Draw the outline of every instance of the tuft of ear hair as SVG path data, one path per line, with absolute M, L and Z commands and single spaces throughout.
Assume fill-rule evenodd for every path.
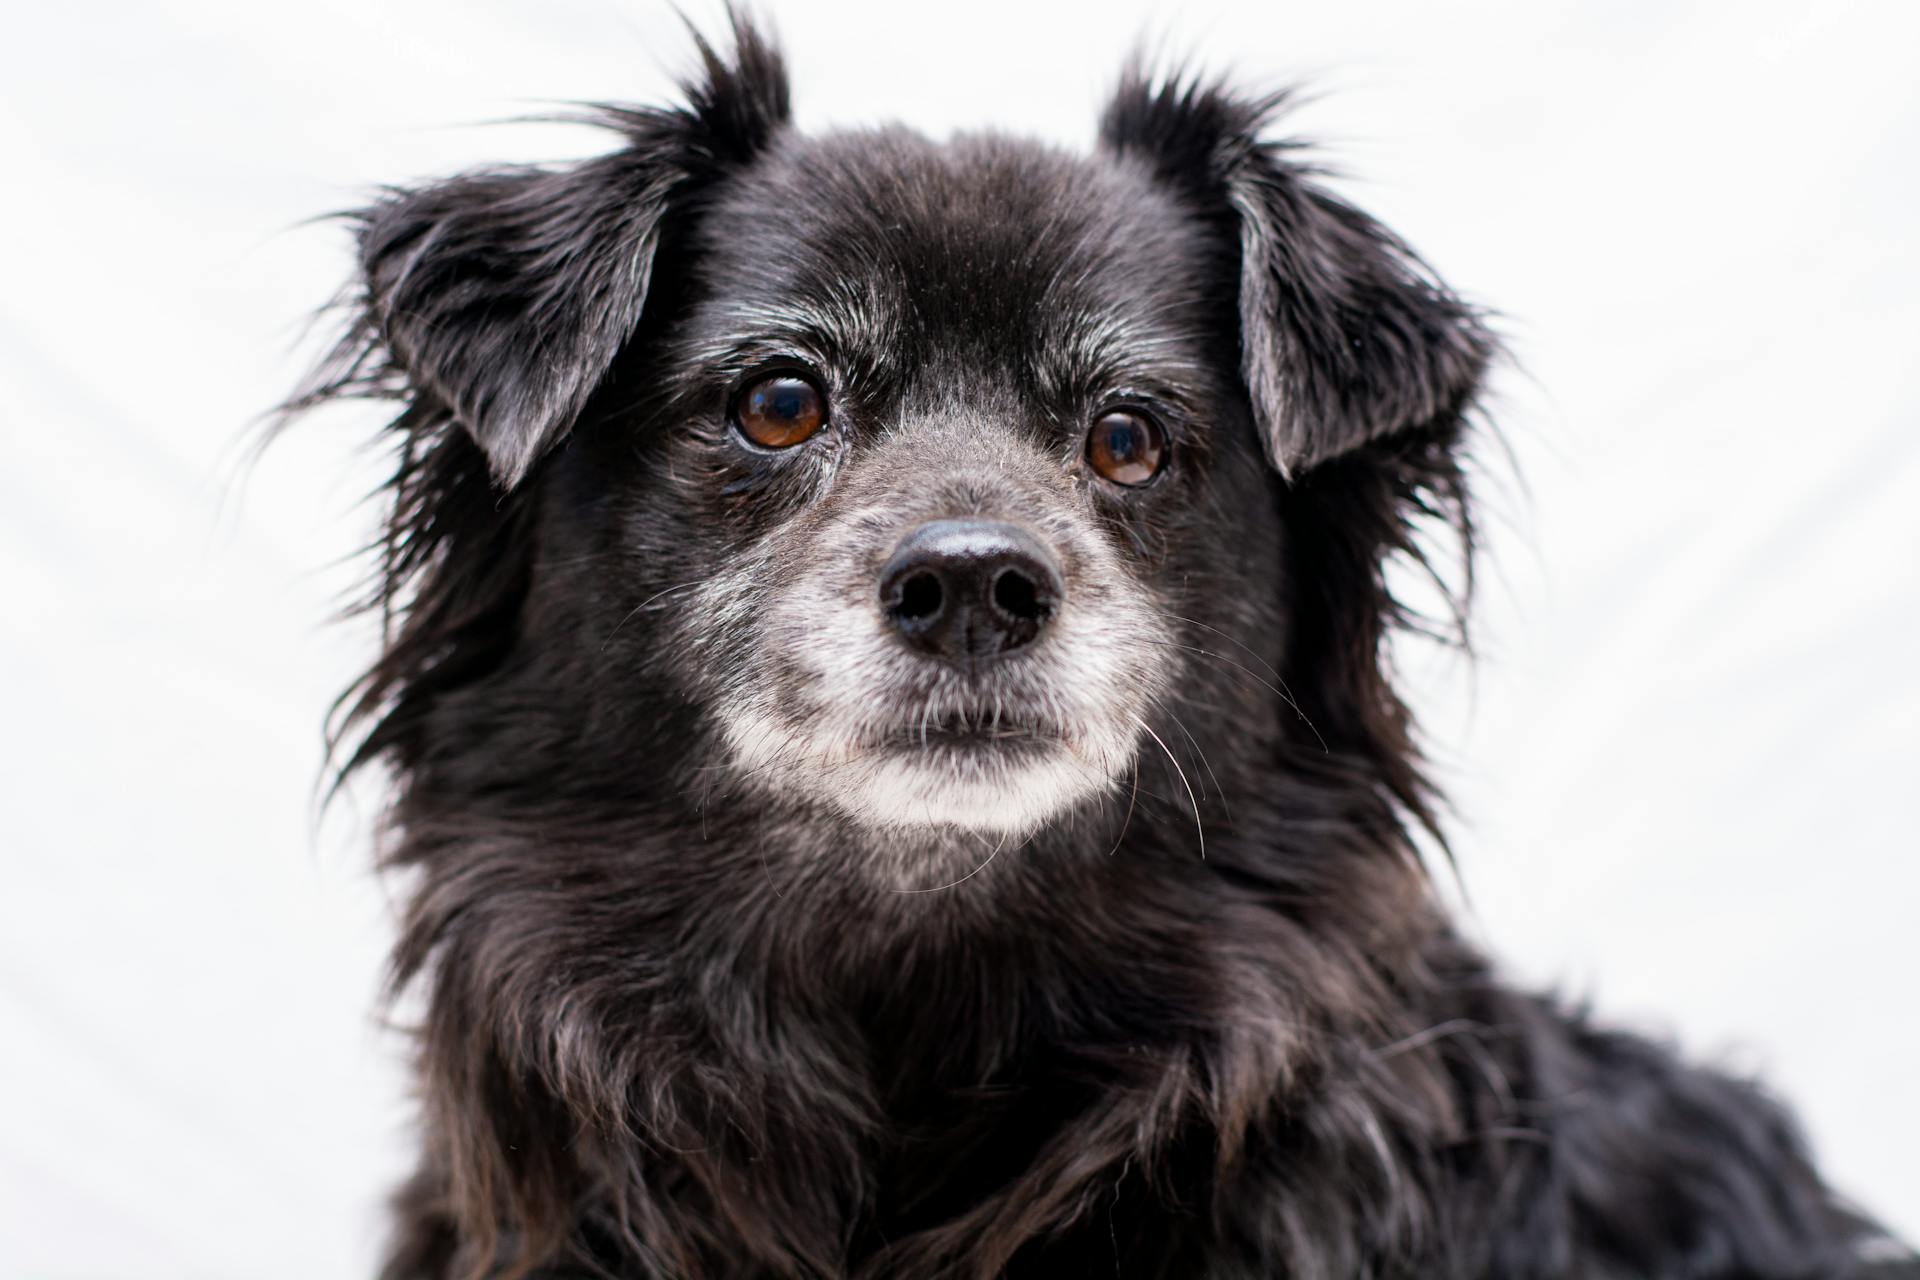
M 1101 120 L 1100 141 L 1113 152 L 1142 159 L 1162 181 L 1185 194 L 1203 213 L 1231 223 L 1237 243 L 1241 365 L 1253 412 L 1271 462 L 1288 477 L 1388 434 L 1456 418 L 1471 404 L 1497 344 L 1478 313 L 1446 288 L 1407 245 L 1376 221 L 1312 182 L 1316 170 L 1294 158 L 1302 144 L 1260 137 L 1293 100 L 1290 91 L 1250 99 L 1176 73 L 1157 79 L 1137 61 L 1126 71 Z
M 416 189 L 395 189 L 367 208 L 344 215 L 357 234 L 361 272 L 327 310 L 343 317 L 340 336 L 267 426 L 267 440 L 319 405 L 355 397 L 401 404 L 386 430 L 395 454 L 368 589 L 349 609 L 381 618 L 384 648 L 379 660 L 335 703 L 328 729 L 333 794 L 354 770 L 383 757 L 407 769 L 416 761 L 423 718 L 441 695 L 502 660 L 529 571 L 530 541 L 522 535 L 535 498 L 522 483 L 538 461 L 564 439 L 640 321 L 656 285 L 655 255 L 707 184 L 766 149 L 788 122 L 788 79 L 775 46 L 735 9 L 730 9 L 732 45 L 717 50 L 693 29 L 699 69 L 683 86 L 684 106 L 663 108 L 590 104 L 573 120 L 614 130 L 623 145 L 607 155 L 564 168 L 493 168 Z
M 395 190 L 356 216 L 366 327 L 415 394 L 433 397 L 483 449 L 495 486 L 511 490 L 568 431 L 640 320 L 664 227 L 673 207 L 719 172 L 758 153 L 788 121 L 789 83 L 777 50 L 737 11 L 733 11 L 731 56 L 720 54 L 694 31 L 702 66 L 699 78 L 683 86 L 687 105 L 676 108 L 598 107 L 583 120 L 611 128 L 625 139 L 621 150 L 565 168 L 516 167 L 470 173 L 421 189 Z

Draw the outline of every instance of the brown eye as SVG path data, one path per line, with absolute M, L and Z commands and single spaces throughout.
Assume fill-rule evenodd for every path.
M 733 410 L 734 421 L 741 433 L 754 444 L 770 449 L 785 449 L 801 443 L 813 436 L 826 424 L 826 409 L 824 396 L 815 384 L 806 378 L 792 373 L 780 373 L 760 378 L 747 386 L 737 398 Z
M 1105 413 L 1094 422 L 1087 438 L 1086 455 L 1090 464 L 1099 475 L 1113 483 L 1126 486 L 1144 485 L 1158 474 L 1164 464 L 1166 452 L 1165 434 L 1159 424 L 1142 412 L 1122 409 Z

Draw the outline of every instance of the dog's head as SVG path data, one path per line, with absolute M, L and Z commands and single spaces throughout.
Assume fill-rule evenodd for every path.
M 361 318 L 326 389 L 370 382 L 407 400 L 383 594 L 402 619 L 359 704 L 377 723 L 363 750 L 498 797 L 535 778 L 543 796 L 744 786 L 759 803 L 831 815 L 858 828 L 1028 832 L 1125 790 L 1141 752 L 1201 753 L 1231 725 L 1249 751 L 1270 756 L 1298 738 L 1337 758 L 1400 751 L 1399 707 L 1375 680 L 1390 602 L 1379 582 L 1382 557 L 1406 546 L 1409 515 L 1458 495 L 1451 447 L 1492 345 L 1476 318 L 1380 226 L 1312 183 L 1287 146 L 1257 136 L 1278 103 L 1129 74 L 1086 157 L 991 135 L 937 143 L 898 129 L 802 137 L 787 125 L 787 85 L 776 55 L 744 25 L 729 57 L 712 52 L 685 108 L 605 112 L 623 147 L 573 168 L 488 171 L 389 196 L 361 216 Z M 1410 776 L 1377 782 L 1412 799 Z

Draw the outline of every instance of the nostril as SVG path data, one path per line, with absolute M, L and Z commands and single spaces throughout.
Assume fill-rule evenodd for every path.
M 1031 577 L 1020 569 L 1011 567 L 1004 570 L 994 579 L 991 597 L 1000 610 L 1014 619 L 1031 622 L 1041 620 L 1049 610 L 1048 603 L 1042 600 L 1038 586 Z
M 938 615 L 944 602 L 944 593 L 939 578 L 932 573 L 923 571 L 909 576 L 900 584 L 898 599 L 892 610 L 898 618 L 908 621 L 927 621 Z
M 1007 522 L 958 518 L 931 521 L 908 533 L 881 568 L 877 604 L 886 624 L 912 649 L 968 665 L 1020 649 L 1038 638 L 1058 611 L 1065 594 L 1059 568 L 1048 547 L 1025 529 Z

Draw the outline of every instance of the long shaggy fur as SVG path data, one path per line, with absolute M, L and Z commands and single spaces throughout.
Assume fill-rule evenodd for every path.
M 1415 850 L 1439 806 L 1386 660 L 1393 631 L 1424 624 L 1389 593 L 1392 561 L 1445 564 L 1472 544 L 1464 426 L 1495 345 L 1484 323 L 1388 231 L 1320 187 L 1292 144 L 1266 138 L 1281 100 L 1129 72 L 1089 159 L 987 137 L 939 147 L 894 130 L 801 140 L 787 124 L 787 76 L 767 40 L 739 20 L 675 109 L 601 108 L 616 150 L 571 168 L 501 168 L 384 195 L 354 219 L 361 268 L 342 342 L 294 407 L 349 394 L 393 399 L 394 468 L 367 606 L 387 622 L 383 653 L 341 705 L 334 729 L 347 772 L 378 762 L 396 781 L 385 864 L 406 892 L 393 984 L 419 994 L 420 1172 L 401 1195 L 387 1280 L 505 1277 L 1210 1277 L 1770 1280 L 1917 1275 L 1821 1184 L 1787 1115 L 1760 1091 L 1500 982 L 1446 922 Z M 765 618 L 844 536 L 849 565 L 941 494 L 983 439 L 1000 441 L 962 500 L 991 505 L 1018 491 L 1109 551 L 1140 637 L 1115 658 L 1155 675 L 1135 764 L 1004 849 L 945 831 L 871 827 L 823 802 L 806 774 L 741 777 L 717 710 L 801 676 L 758 661 Z M 1091 334 L 1140 353 L 1180 425 L 1176 466 L 1149 490 L 1118 498 L 1049 477 L 1062 437 L 1042 373 L 1081 360 Z M 749 455 L 723 428 L 716 371 L 782 306 L 838 333 L 846 438 L 805 465 Z M 930 866 L 939 882 L 988 859 L 946 891 L 905 894 L 886 877 Z

